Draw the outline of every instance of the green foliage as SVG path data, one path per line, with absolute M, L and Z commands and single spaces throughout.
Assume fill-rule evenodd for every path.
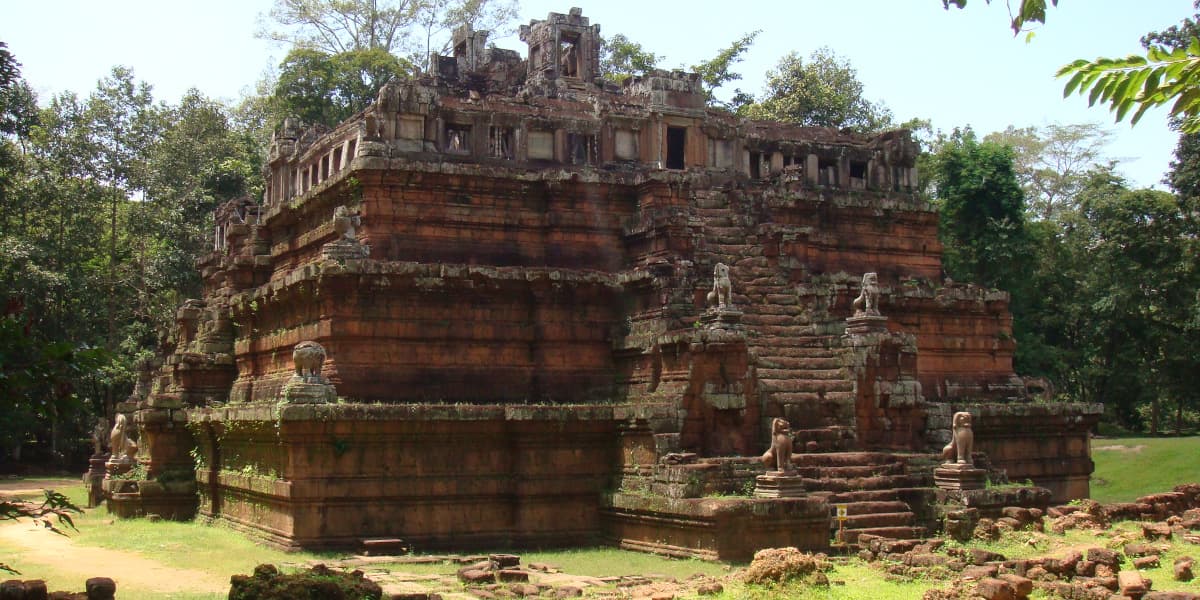
M 298 48 L 291 51 L 280 65 L 280 73 L 272 94 L 271 102 L 275 125 L 287 116 L 296 116 L 306 123 L 319 123 L 332 127 L 371 104 L 376 98 L 379 89 L 392 77 L 406 77 L 412 70 L 411 64 L 381 49 L 354 50 L 333 54 L 306 48 Z
M 806 61 L 794 52 L 782 58 L 775 69 L 768 73 L 765 93 L 758 101 L 741 106 L 738 111 L 741 115 L 756 119 L 783 121 L 806 126 L 845 128 L 862 132 L 874 132 L 889 128 L 893 123 L 891 112 L 883 104 L 870 102 L 863 95 L 863 84 L 858 80 L 856 71 L 848 61 L 827 48 L 820 48 L 812 53 Z
M 82 379 L 93 376 L 106 362 L 107 355 L 103 350 L 92 348 L 79 348 L 66 341 L 49 341 L 38 338 L 25 320 L 17 315 L 0 316 L 0 446 L 9 449 L 18 447 L 39 429 L 39 422 L 44 418 L 56 423 L 78 413 L 86 414 L 75 384 Z
M 724 102 L 718 99 L 715 94 L 716 90 L 729 82 L 741 80 L 743 76 L 730 70 L 733 65 L 743 60 L 743 56 L 749 49 L 762 30 L 756 30 L 742 36 L 720 51 L 712 58 L 692 66 L 691 70 L 699 75 L 704 87 L 708 105 L 735 110 L 744 105 L 750 104 L 753 100 L 750 95 L 738 89 L 734 90 L 733 99 L 729 102 Z
M 940 234 L 945 248 L 943 261 L 946 271 L 955 279 L 1011 290 L 1017 283 L 1028 248 L 1028 237 L 1025 230 L 1024 197 L 1017 180 L 1011 148 L 990 142 L 979 142 L 971 130 L 955 133 L 941 142 L 932 160 L 930 177 L 941 216 Z
M 1187 133 L 1200 133 L 1200 39 L 1194 38 L 1188 46 L 1172 49 L 1152 45 L 1145 55 L 1130 55 L 1122 59 L 1098 58 L 1092 61 L 1080 59 L 1062 67 L 1057 73 L 1057 77 L 1070 77 L 1064 87 L 1064 98 L 1076 92 L 1080 95 L 1087 94 L 1090 107 L 1097 103 L 1108 104 L 1117 122 L 1121 121 L 1133 110 L 1130 124 L 1136 124 L 1149 109 L 1170 104 L 1169 114 L 1179 121 L 1180 128 Z
M 602 77 L 619 84 L 630 76 L 644 74 L 654 69 L 663 57 L 647 50 L 639 43 L 634 42 L 622 34 L 616 34 L 604 41 L 600 57 L 600 69 Z

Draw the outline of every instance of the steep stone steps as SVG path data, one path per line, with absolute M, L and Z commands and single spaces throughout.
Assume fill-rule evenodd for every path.
M 798 450 L 842 451 L 856 449 L 857 437 L 854 431 L 854 383 L 841 358 L 843 351 L 841 336 L 822 332 L 807 320 L 805 301 L 798 296 L 788 269 L 780 267 L 774 258 L 764 256 L 762 246 L 747 243 L 754 231 L 744 226 L 746 219 L 716 199 L 704 198 L 693 214 L 704 222 L 700 247 L 710 262 L 722 262 L 730 266 L 734 305 L 743 313 L 741 321 L 747 330 L 747 346 L 755 357 L 756 377 L 772 413 L 788 418 L 792 423 Z M 857 464 L 858 470 L 840 475 L 825 473 L 819 476 L 853 479 L 879 472 L 877 468 Z M 815 478 L 819 471 L 811 471 Z
M 836 370 L 841 368 L 841 359 L 835 356 L 797 357 L 784 354 L 772 353 L 768 356 L 763 356 L 760 352 L 758 362 L 758 369 L 760 373 L 765 369 L 801 370 L 810 371 Z
M 811 368 L 803 369 L 804 377 L 808 381 L 827 380 L 845 380 L 847 376 L 846 372 L 840 368 L 825 369 Z M 795 375 L 797 369 L 763 368 L 760 363 L 758 370 L 758 375 L 760 379 L 786 379 Z
M 785 392 L 789 393 L 804 392 L 853 392 L 853 382 L 842 379 L 801 379 L 797 377 L 774 379 L 767 379 L 760 377 L 759 380 L 765 390 L 771 392 Z M 830 399 L 826 394 L 820 397 L 825 401 Z
M 848 517 L 844 525 L 843 540 L 854 544 L 860 535 L 868 534 L 901 539 L 917 539 L 926 535 L 926 530 L 916 524 L 918 517 L 903 497 L 912 497 L 913 488 L 929 487 L 932 483 L 928 473 L 910 471 L 909 464 L 911 455 L 882 452 L 840 452 L 815 454 L 809 453 L 795 455 L 793 459 L 804 478 L 805 489 L 811 495 L 825 498 L 833 510 L 835 504 L 846 505 Z M 809 478 L 814 468 L 819 477 Z
M 797 473 L 804 477 L 816 479 L 854 479 L 906 474 L 902 463 L 886 463 L 875 465 L 821 466 L 797 467 Z

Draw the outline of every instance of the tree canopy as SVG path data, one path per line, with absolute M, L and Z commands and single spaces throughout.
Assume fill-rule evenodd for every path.
M 892 112 L 881 103 L 872 102 L 863 95 L 864 87 L 851 63 L 828 48 L 821 48 L 814 51 L 806 60 L 794 51 L 782 58 L 774 69 L 767 74 L 766 90 L 760 99 L 739 108 L 739 113 L 752 118 L 788 122 L 801 125 L 846 128 L 858 131 L 879 131 L 887 128 L 893 124 Z

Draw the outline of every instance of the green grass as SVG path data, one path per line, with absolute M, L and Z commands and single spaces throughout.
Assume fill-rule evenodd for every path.
M 1128 502 L 1146 494 L 1170 491 L 1175 485 L 1192 482 L 1200 482 L 1200 461 L 1195 460 L 1200 453 L 1200 437 L 1124 437 L 1096 439 L 1092 440 L 1092 456 L 1096 466 L 1091 483 L 1091 497 L 1101 502 Z M 1117 446 L 1124 449 L 1110 449 Z

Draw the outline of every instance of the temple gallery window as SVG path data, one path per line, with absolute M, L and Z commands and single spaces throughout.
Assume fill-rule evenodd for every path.
M 559 50 L 560 70 L 561 75 L 569 77 L 575 77 L 579 76 L 579 34 L 572 32 L 563 32 L 560 36 Z
M 851 161 L 849 167 L 850 187 L 856 189 L 866 189 L 867 183 L 868 163 L 861 161 Z
M 818 164 L 819 180 L 819 184 L 824 185 L 834 186 L 838 185 L 838 169 L 836 160 L 830 159 L 819 159 Z
M 445 146 L 444 151 L 453 154 L 470 154 L 470 137 L 471 129 L 469 125 L 455 124 L 447 124 L 445 132 Z
M 568 152 L 567 161 L 572 164 L 579 165 L 595 164 L 596 150 L 596 139 L 594 135 L 571 133 L 567 133 L 567 146 Z
M 500 127 L 490 127 L 489 132 L 489 155 L 495 158 L 508 159 L 510 160 L 514 158 L 514 132 L 512 128 Z
M 682 127 L 667 127 L 667 134 L 666 169 L 683 169 L 685 165 L 686 133 L 686 128 Z

